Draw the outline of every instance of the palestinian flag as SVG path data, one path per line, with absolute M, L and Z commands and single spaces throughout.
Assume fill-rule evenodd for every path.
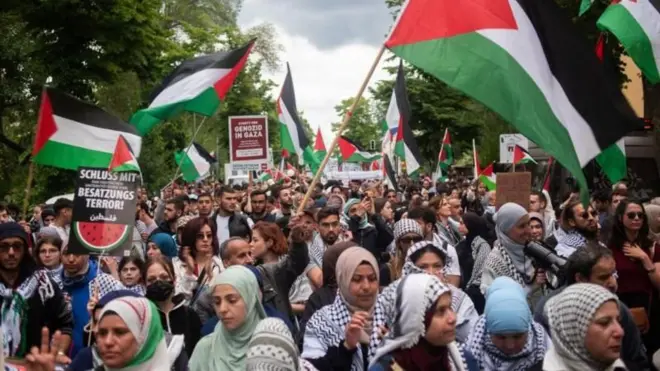
M 388 121 L 396 119 L 397 125 L 394 153 L 406 163 L 406 171 L 408 175 L 413 176 L 417 174 L 419 169 L 422 158 L 410 125 L 411 111 L 407 95 L 405 77 L 402 61 L 400 62 L 387 116 Z
M 628 54 L 650 82 L 654 84 L 660 82 L 660 0 L 621 0 L 612 3 L 603 13 L 597 22 L 597 26 L 602 30 L 606 30 L 612 33 L 621 43 Z
M 262 172 L 261 173 L 257 178 L 258 181 L 261 182 L 265 182 L 273 178 L 271 170 L 267 170 Z
M 340 136 L 338 143 L 339 149 L 341 156 L 342 162 L 363 163 L 369 163 L 382 157 L 380 154 L 376 154 L 370 153 L 356 143 L 349 139 L 344 136 Z
M 396 177 L 396 173 L 388 155 L 384 153 L 383 158 L 383 174 L 385 179 L 385 183 L 388 185 L 389 189 L 398 190 L 397 180 Z
M 148 107 L 135 113 L 129 120 L 143 136 L 161 121 L 170 119 L 184 111 L 193 112 L 205 116 L 212 116 L 231 88 L 236 78 L 243 68 L 253 47 L 255 40 L 252 40 L 246 45 L 238 49 L 207 55 L 184 61 L 172 72 L 163 81 L 151 94 Z
M 302 121 L 298 115 L 292 78 L 290 69 L 287 62 L 287 73 L 280 96 L 277 101 L 277 111 L 280 124 L 281 146 L 290 154 L 297 154 L 300 165 L 305 164 L 312 168 L 312 172 L 317 172 L 320 162 L 314 154 L 314 151 L 304 131 Z
M 529 152 L 519 145 L 516 144 L 514 148 L 513 157 L 513 164 L 516 165 L 521 163 L 525 164 L 529 163 L 533 163 L 536 164 L 537 162 L 533 159 L 529 153 Z
M 489 191 L 495 190 L 496 188 L 496 175 L 493 170 L 494 166 L 493 167 L 493 162 L 482 171 L 479 177 L 479 179 L 485 186 Z
M 369 166 L 369 170 L 374 171 L 380 170 L 381 168 L 381 160 L 373 160 Z
M 140 168 L 136 158 L 128 143 L 123 135 L 119 135 L 112 158 L 108 167 L 109 171 L 116 172 L 138 172 L 141 174 Z
M 577 178 L 584 199 L 588 198 L 588 187 L 582 168 L 598 154 L 632 130 L 643 127 L 642 121 L 637 118 L 616 83 L 616 77 L 607 75 L 595 56 L 591 45 L 553 1 L 523 0 L 479 0 L 464 2 L 441 0 L 409 0 L 402 9 L 386 45 L 393 53 L 481 102 L 502 116 L 524 135 L 554 157 Z
M 580 4 L 578 16 L 581 16 L 588 11 L 591 7 L 593 3 L 593 0 L 580 0 Z
M 46 87 L 43 92 L 33 150 L 32 154 L 34 163 L 72 170 L 76 170 L 80 167 L 87 167 L 108 168 L 116 148 L 118 140 L 122 136 L 135 155 L 139 156 L 142 140 L 135 128 L 100 108 L 49 87 Z
M 476 144 L 474 139 L 472 140 L 473 152 L 473 179 L 477 179 L 481 171 L 478 155 L 476 148 Z
M 187 182 L 192 182 L 206 177 L 210 174 L 211 165 L 217 161 L 198 143 L 194 143 L 186 149 L 175 153 L 175 161 L 180 168 L 183 178 Z
M 438 161 L 437 170 L 439 175 L 443 172 L 448 173 L 450 167 L 453 163 L 453 151 L 451 143 L 450 134 L 446 128 L 443 138 L 440 151 L 438 155 Z
M 317 133 L 315 139 L 314 150 L 314 154 L 318 160 L 320 164 L 321 161 L 322 162 L 325 157 L 327 153 L 327 152 L 321 132 L 320 127 L 317 129 Z

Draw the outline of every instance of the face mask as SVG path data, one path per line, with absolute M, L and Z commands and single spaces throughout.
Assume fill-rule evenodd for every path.
M 359 216 L 355 215 L 350 217 L 351 221 L 352 221 L 359 224 L 362 220 L 363 218 Z
M 157 280 L 153 283 L 147 286 L 146 294 L 145 296 L 149 299 L 153 301 L 160 302 L 167 300 L 174 291 L 174 286 L 172 282 L 168 281 Z

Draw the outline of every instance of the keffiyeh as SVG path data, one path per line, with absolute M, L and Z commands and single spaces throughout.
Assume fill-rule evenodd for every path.
M 393 232 L 395 241 L 397 241 L 402 237 L 410 233 L 414 233 L 422 237 L 424 236 L 423 231 L 417 222 L 411 219 L 402 219 L 394 224 Z
M 313 370 L 316 369 L 305 360 L 300 358 L 298 349 L 287 326 L 282 320 L 275 318 L 267 318 L 259 322 L 255 330 L 249 343 L 249 347 L 247 352 L 246 371 L 290 371 Z
M 528 212 L 520 205 L 513 203 L 506 203 L 498 210 L 495 216 L 496 228 L 495 228 L 498 241 L 501 250 L 507 254 L 501 254 L 509 258 L 506 264 L 511 263 L 519 274 L 525 274 L 533 269 L 532 264 L 532 260 L 527 258 L 524 253 L 524 245 L 513 241 L 507 234 L 522 218 L 527 216 Z
M 349 212 L 351 207 L 356 204 L 360 203 L 360 199 L 352 198 L 347 201 L 343 207 L 343 211 L 341 217 L 342 221 L 343 221 L 348 225 L 350 225 L 350 219 Z M 358 224 L 358 229 L 365 229 L 372 226 L 369 222 L 368 217 L 366 211 Z
M 409 248 L 406 254 L 405 262 L 403 268 L 403 275 L 407 275 L 411 273 L 425 273 L 421 269 L 416 266 L 412 260 L 412 256 L 420 250 L 428 246 L 432 246 L 443 257 L 444 263 L 444 267 L 443 272 L 449 267 L 452 262 L 451 258 L 448 254 L 447 249 L 447 244 L 444 240 L 434 241 L 421 241 L 414 244 Z
M 578 231 L 573 229 L 567 232 L 563 231 L 559 233 L 555 232 L 555 235 L 558 243 L 555 249 L 558 255 L 567 258 L 571 255 L 578 249 L 584 247 L 587 243 L 586 238 Z M 558 231 L 562 229 L 558 229 Z
M 548 317 L 552 340 L 554 350 L 571 371 L 599 369 L 600 365 L 590 354 L 586 348 L 585 343 L 587 331 L 596 312 L 607 301 L 617 301 L 617 297 L 612 293 L 603 287 L 595 284 L 572 284 L 559 294 L 551 298 L 545 306 L 545 313 Z

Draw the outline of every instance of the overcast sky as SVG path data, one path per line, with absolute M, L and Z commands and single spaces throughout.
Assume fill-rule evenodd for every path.
M 245 0 L 238 22 L 243 28 L 264 22 L 272 23 L 276 27 L 279 41 L 286 49 L 281 55 L 282 64 L 279 71 L 269 72 L 264 75 L 280 85 L 284 78 L 286 61 L 290 63 L 298 108 L 303 111 L 314 129 L 321 126 L 326 144 L 332 142 L 330 123 L 340 121 L 334 110 L 334 106 L 344 99 L 355 95 L 375 57 L 379 46 L 383 41 L 392 22 L 392 18 L 383 0 Z M 371 80 L 372 84 L 381 79 L 390 77 L 381 67 L 382 61 Z M 279 85 L 274 96 L 279 93 Z

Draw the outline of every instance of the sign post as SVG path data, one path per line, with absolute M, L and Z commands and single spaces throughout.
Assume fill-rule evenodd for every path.
M 263 164 L 268 164 L 268 158 L 269 143 L 268 132 L 268 123 L 267 116 L 231 116 L 229 119 L 229 146 L 230 162 L 234 171 L 257 171 L 261 169 Z

